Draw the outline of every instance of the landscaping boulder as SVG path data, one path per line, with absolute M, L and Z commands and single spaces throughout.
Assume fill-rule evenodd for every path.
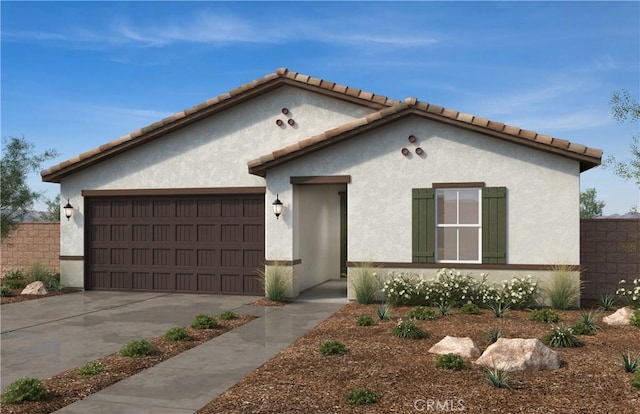
M 551 370 L 560 368 L 561 364 L 561 360 L 558 354 L 546 346 L 539 339 L 526 339 L 516 338 L 512 339 L 504 338 L 499 338 L 496 342 L 488 347 L 484 352 L 480 358 L 475 361 L 476 364 L 508 371 L 524 371 Z
M 427 352 L 441 355 L 448 354 L 457 354 L 464 358 L 470 359 L 477 358 L 481 353 L 475 342 L 470 337 L 459 337 L 447 336 L 429 349 Z
M 629 307 L 623 307 L 612 314 L 603 318 L 602 321 L 608 325 L 630 325 L 630 320 L 633 313 L 633 309 Z
M 39 281 L 38 281 L 31 283 L 26 286 L 21 293 L 21 294 L 26 295 L 44 295 L 48 293 L 48 292 L 45 288 L 43 282 Z

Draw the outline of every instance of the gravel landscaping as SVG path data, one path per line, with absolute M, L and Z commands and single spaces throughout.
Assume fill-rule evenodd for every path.
M 376 305 L 349 304 L 200 410 L 197 413 L 320 413 L 341 412 L 368 413 L 391 412 L 403 413 L 437 411 L 461 411 L 477 413 L 590 413 L 595 412 L 626 413 L 635 412 L 640 406 L 640 389 L 630 386 L 633 375 L 624 371 L 619 362 L 620 353 L 628 350 L 635 354 L 640 353 L 640 329 L 632 326 L 605 326 L 600 318 L 613 312 L 601 312 L 598 321 L 603 329 L 594 335 L 578 336 L 585 346 L 577 348 L 554 348 L 564 362 L 562 368 L 552 371 L 510 372 L 510 388 L 495 388 L 489 384 L 481 368 L 472 364 L 469 370 L 453 371 L 436 368 L 437 355 L 427 353 L 428 349 L 447 335 L 473 338 L 482 350 L 488 345 L 486 333 L 497 328 L 511 338 L 542 338 L 555 325 L 527 320 L 531 312 L 510 310 L 503 318 L 496 318 L 492 312 L 483 309 L 479 315 L 461 313 L 459 309 L 453 309 L 450 316 L 415 323 L 427 333 L 427 339 L 413 340 L 394 337 L 391 332 L 399 320 L 380 321 L 376 314 Z M 347 402 L 348 391 L 358 388 L 369 389 L 380 397 L 378 402 L 365 405 L 353 405 Z M 343 342 L 348 349 L 347 354 L 323 355 L 319 352 L 320 344 L 329 339 Z M 580 310 L 556 311 L 567 326 L 580 320 Z M 377 323 L 372 326 L 356 326 L 356 319 L 364 315 L 372 316 Z M 410 307 L 397 307 L 392 310 L 393 317 L 404 317 Z

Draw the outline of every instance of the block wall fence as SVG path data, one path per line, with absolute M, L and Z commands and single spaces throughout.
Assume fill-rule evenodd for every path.
M 59 272 L 60 236 L 60 224 L 56 222 L 45 223 L 43 222 L 36 222 L 32 223 L 22 223 L 7 237 L 3 239 L 0 245 L 0 275 L 14 268 L 27 269 L 33 262 L 38 261 L 46 268 L 55 272 Z
M 623 279 L 629 282 L 634 279 L 640 277 L 640 219 L 582 219 L 580 229 L 581 265 L 584 269 L 580 277 L 584 283 L 581 299 L 581 305 L 596 303 L 602 294 L 615 293 L 619 287 L 618 282 Z

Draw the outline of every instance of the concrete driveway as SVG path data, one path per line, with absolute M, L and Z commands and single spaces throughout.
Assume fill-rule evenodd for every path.
M 233 310 L 257 299 L 258 297 L 209 295 L 122 292 L 91 291 L 81 292 L 0 306 L 1 389 L 19 377 L 28 376 L 44 378 L 118 351 L 129 340 L 137 338 L 149 338 L 161 335 L 172 326 L 187 326 L 197 313 L 217 314 L 225 310 Z M 243 314 L 252 309 L 257 313 L 264 312 L 261 307 L 243 307 Z

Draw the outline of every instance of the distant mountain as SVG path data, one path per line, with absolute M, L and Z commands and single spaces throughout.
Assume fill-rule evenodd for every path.
M 629 212 L 627 213 L 622 215 L 618 214 L 613 214 L 608 216 L 604 216 L 596 217 L 598 219 L 640 219 L 640 212 Z

